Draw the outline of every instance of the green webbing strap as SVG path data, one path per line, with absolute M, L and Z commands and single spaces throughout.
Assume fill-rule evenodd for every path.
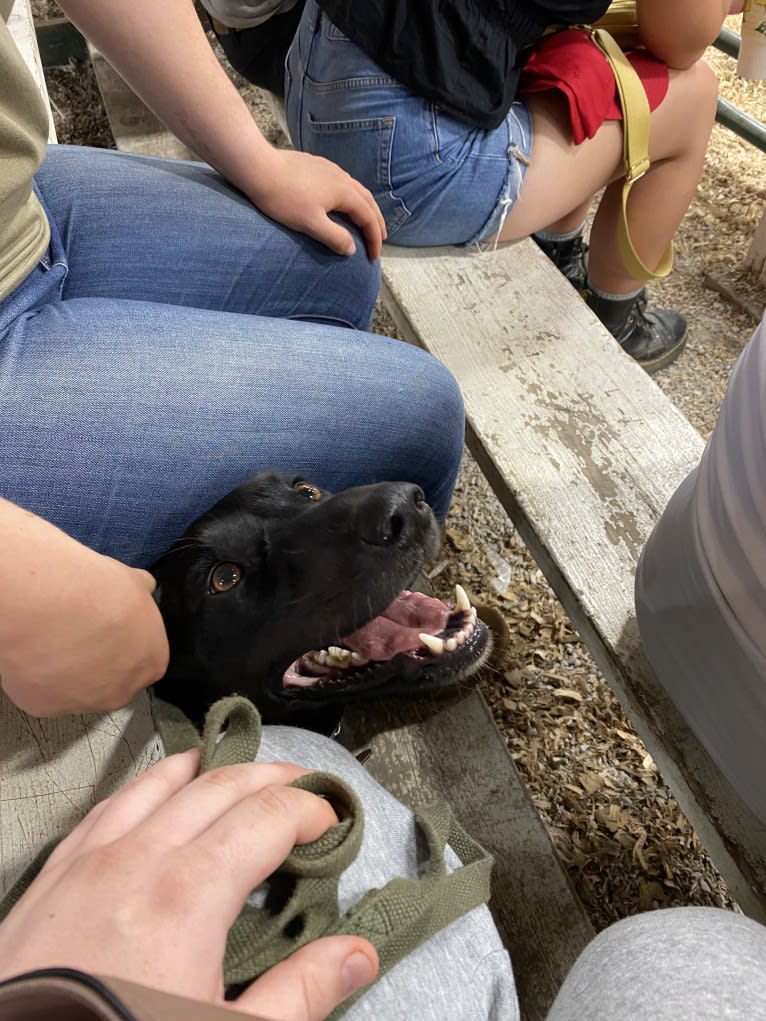
M 356 859 L 363 837 L 363 808 L 357 796 L 343 781 L 329 774 L 314 771 L 293 784 L 329 799 L 340 821 L 312 844 L 296 846 L 282 865 L 245 906 L 229 932 L 223 973 L 227 984 L 246 984 L 299 948 L 322 935 L 361 935 L 375 944 L 380 960 L 379 977 L 437 932 L 489 898 L 492 858 L 457 824 L 448 805 L 442 804 L 415 811 L 415 821 L 427 844 L 429 863 L 424 875 L 418 879 L 395 878 L 382 888 L 371 890 L 341 918 L 338 913 L 338 885 L 341 874 Z M 260 715 L 250 701 L 235 695 L 217 702 L 206 715 L 202 739 L 202 770 L 254 759 L 260 742 Z M 194 742 L 191 732 L 182 730 L 182 715 L 174 709 L 172 747 L 179 747 L 177 735 L 182 735 L 187 748 Z M 444 854 L 448 842 L 463 865 L 448 875 Z M 160 735 L 165 743 L 169 715 L 158 705 Z M 338 1018 L 347 1010 L 353 1000 L 348 1000 L 330 1017 Z
M 341 874 L 356 859 L 363 837 L 363 809 L 357 796 L 340 778 L 316 771 L 298 779 L 294 785 L 328 798 L 340 821 L 314 843 L 296 846 L 280 868 L 251 896 L 229 932 L 224 962 L 225 984 L 247 984 L 300 947 L 321 936 L 343 934 L 364 936 L 376 946 L 380 960 L 379 977 L 451 922 L 489 899 L 492 857 L 460 827 L 446 803 L 415 811 L 415 821 L 427 844 L 429 862 L 424 875 L 416 879 L 396 878 L 381 888 L 369 890 L 342 918 L 338 912 L 338 884 Z M 203 731 L 201 773 L 209 769 L 254 760 L 260 743 L 261 721 L 257 709 L 245 698 L 235 696 L 218 701 L 207 714 Z M 158 729 L 168 754 L 200 744 L 199 734 L 185 716 L 173 706 L 155 699 L 154 706 Z M 42 851 L 0 903 L 0 918 L 4 917 L 38 872 L 51 850 L 52 845 Z M 448 842 L 463 865 L 448 875 L 444 854 Z M 350 998 L 330 1015 L 330 1021 L 340 1018 L 357 997 Z

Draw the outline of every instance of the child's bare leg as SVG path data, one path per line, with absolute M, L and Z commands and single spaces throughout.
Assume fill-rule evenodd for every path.
M 631 188 L 628 210 L 631 237 L 635 248 L 650 269 L 656 267 L 690 205 L 702 173 L 707 146 L 715 119 L 718 85 L 716 77 L 707 64 L 699 62 L 685 72 L 671 71 L 667 98 L 652 115 L 650 134 L 650 171 Z M 615 251 L 615 228 L 621 202 L 622 178 L 606 189 L 591 228 L 589 271 L 591 280 L 601 289 L 618 295 L 636 288 L 636 281 L 626 273 Z
M 566 103 L 561 95 L 551 91 L 530 99 L 534 128 L 532 152 L 522 191 L 499 236 L 501 240 L 512 240 L 532 234 L 549 257 L 584 296 L 587 303 L 628 354 L 652 373 L 677 358 L 686 343 L 686 320 L 674 310 L 648 309 L 644 281 L 630 275 L 619 256 L 617 228 L 624 178 L 622 121 L 605 122 L 593 138 L 574 146 Z M 685 71 L 671 71 L 667 95 L 652 115 L 649 142 L 650 169 L 632 188 L 628 205 L 630 231 L 634 247 L 649 270 L 657 267 L 690 203 L 699 180 L 716 109 L 717 81 L 709 67 L 700 61 Z M 587 267 L 580 229 L 595 192 L 605 188 L 592 226 Z
M 622 122 L 607 121 L 593 137 L 576 146 L 572 141 L 568 114 L 563 96 L 552 92 L 530 98 L 534 127 L 533 147 L 521 194 L 504 224 L 499 240 L 514 240 L 543 229 L 564 234 L 581 223 L 595 193 L 609 183 L 592 225 L 589 273 L 593 284 L 611 294 L 629 294 L 641 288 L 643 281 L 630 277 L 622 267 L 617 248 L 616 227 L 623 176 L 622 151 Z M 700 61 L 687 71 L 671 71 L 668 92 L 663 102 L 652 114 L 650 138 L 650 170 L 632 189 L 630 203 L 630 230 L 636 249 L 649 267 L 656 266 L 689 206 L 701 173 L 706 149 L 715 116 L 717 82 L 711 69 Z

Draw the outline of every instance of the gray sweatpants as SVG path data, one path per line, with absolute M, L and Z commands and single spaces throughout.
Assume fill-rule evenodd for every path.
M 766 318 L 760 325 L 734 367 L 717 423 L 698 466 L 675 493 L 650 537 L 639 562 L 635 589 L 637 618 L 644 647 L 662 685 L 735 790 L 761 821 L 766 821 Z
M 487 908 L 482 906 L 457 920 L 421 946 L 386 974 L 343 1016 L 350 1021 L 490 1021 L 518 1021 L 519 1013 L 510 961 Z M 378 784 L 346 749 L 325 737 L 295 728 L 267 726 L 263 731 L 258 760 L 282 759 L 335 774 L 357 792 L 364 809 L 364 838 L 357 860 L 342 874 L 339 888 L 340 912 L 344 912 L 370 888 L 382 886 L 396 876 L 415 877 L 419 874 L 413 814 Z M 460 861 L 450 852 L 447 856 L 448 865 L 456 867 Z
M 707 907 L 688 907 L 657 910 L 622 920 L 598 935 L 578 958 L 565 981 L 546 1021 L 763 1021 L 766 1017 L 766 928 L 748 918 L 726 910 Z
M 597 936 L 579 957 L 565 981 L 547 1018 L 553 1021 L 766 1021 L 766 927 L 733 912 L 712 908 L 675 908 L 650 912 L 620 921 Z M 351 1021 L 515 1021 L 519 1016 L 511 965 L 486 908 L 471 912 L 435 936 L 384 976 L 345 1016 Z M 381 787 L 345 749 L 320 735 L 285 727 L 265 727 L 259 759 L 284 759 L 335 773 L 357 791 L 365 810 L 365 840 L 356 862 L 343 875 L 340 888 L 341 912 L 345 910 L 370 887 L 382 885 L 395 875 L 417 875 L 412 814 Z

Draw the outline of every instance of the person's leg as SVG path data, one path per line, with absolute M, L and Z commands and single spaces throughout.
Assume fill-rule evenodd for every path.
M 211 26 L 231 66 L 250 82 L 268 90 L 279 97 L 284 97 L 284 70 L 285 58 L 300 20 L 303 4 L 298 0 L 289 10 L 269 16 L 267 20 L 253 27 L 231 28 L 217 20 L 212 14 L 208 13 Z M 236 24 L 237 15 L 241 15 L 241 5 L 235 2 L 231 6 L 233 16 L 230 20 Z M 227 4 L 210 4 L 222 18 L 226 16 Z
M 606 121 L 593 138 L 574 146 L 565 100 L 557 93 L 546 93 L 528 98 L 533 117 L 533 142 L 531 160 L 518 201 L 508 215 L 499 239 L 515 240 L 542 229 L 565 232 L 577 226 L 595 193 L 609 182 L 594 219 L 589 262 L 590 278 L 599 288 L 614 294 L 634 292 L 643 282 L 628 275 L 621 262 L 617 245 L 616 228 L 624 170 L 623 161 L 622 121 Z M 701 61 L 686 71 L 671 71 L 667 94 L 661 104 L 652 112 L 649 152 L 652 167 L 631 189 L 630 224 L 635 247 L 648 266 L 657 266 L 688 208 L 702 172 L 705 153 L 715 116 L 717 84 L 714 73 Z
M 672 497 L 647 542 L 637 567 L 635 592 L 637 619 L 643 645 L 663 687 L 745 804 L 766 824 L 766 585 L 766 399 L 766 321 L 762 323 L 736 363 L 714 430 L 699 464 Z
M 599 934 L 582 953 L 567 976 L 546 1021 L 723 1021 L 752 1021 L 766 1017 L 766 928 L 753 920 L 726 910 L 708 907 L 691 907 L 657 910 L 620 921 Z
M 35 180 L 52 222 L 52 247 L 60 246 L 57 257 L 69 266 L 60 296 L 66 299 L 87 297 L 127 299 L 276 317 L 310 319 L 363 329 L 368 327 L 379 286 L 379 266 L 368 261 L 360 234 L 348 223 L 357 240 L 357 252 L 351 257 L 336 256 L 322 244 L 269 220 L 207 165 L 81 147 L 51 146 Z
M 461 917 L 410 954 L 377 982 L 344 1016 L 349 1021 L 374 1021 L 404 1017 L 426 1021 L 517 1021 L 519 1014 L 511 963 L 487 908 L 482 906 Z M 383 886 L 395 876 L 416 877 L 418 857 L 413 814 L 382 788 L 345 748 L 319 735 L 287 727 L 265 727 L 258 759 L 291 761 L 337 775 L 356 791 L 364 808 L 364 840 L 358 857 L 340 878 L 339 911 L 344 914 L 369 889 Z M 450 851 L 447 864 L 453 868 L 460 862 Z
M 643 281 L 630 276 L 620 258 L 616 230 L 621 208 L 624 173 L 622 158 L 622 123 L 607 120 L 594 137 L 574 146 L 563 96 L 544 92 L 529 99 L 534 125 L 534 145 L 523 189 L 499 237 L 508 241 L 532 232 L 545 252 L 583 294 L 589 306 L 624 349 L 651 373 L 677 359 L 686 343 L 686 322 L 680 314 L 666 309 L 649 310 Z M 634 245 L 648 267 L 657 267 L 690 203 L 702 171 L 705 152 L 715 116 L 717 89 L 716 77 L 702 61 L 686 71 L 671 71 L 668 91 L 662 103 L 653 111 L 649 144 L 651 168 L 632 188 L 629 204 L 630 231 Z M 594 219 L 587 256 L 581 235 L 583 220 L 595 191 L 607 182 Z
M 99 299 L 74 299 L 49 303 L 16 318 L 0 343 L 0 493 L 54 523 L 85 543 L 132 564 L 146 565 L 163 552 L 191 521 L 241 481 L 264 469 L 300 474 L 331 490 L 387 479 L 418 482 L 439 518 L 445 517 L 463 450 L 463 406 L 457 383 L 444 367 L 421 350 L 397 340 L 337 327 L 140 302 Z

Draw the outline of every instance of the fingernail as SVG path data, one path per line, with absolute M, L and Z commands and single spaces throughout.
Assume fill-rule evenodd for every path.
M 363 953 L 356 951 L 349 956 L 343 964 L 341 974 L 344 990 L 346 996 L 372 981 L 375 974 L 375 969 L 369 958 Z
M 355 254 L 356 250 L 356 246 L 353 239 L 344 253 L 348 256 Z

